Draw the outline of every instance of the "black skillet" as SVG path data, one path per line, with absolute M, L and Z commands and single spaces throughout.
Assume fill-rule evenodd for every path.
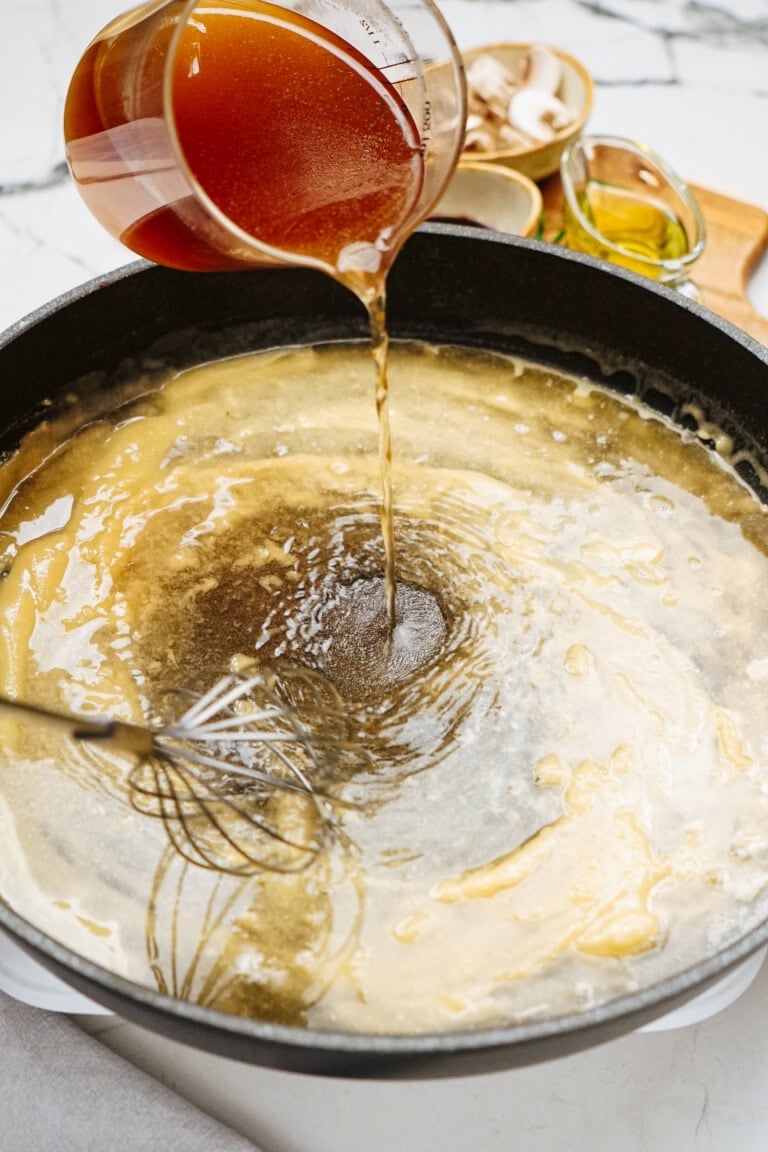
M 586 376 L 623 392 L 639 391 L 645 400 L 676 419 L 683 399 L 696 398 L 709 416 L 758 454 L 768 445 L 768 351 L 729 323 L 665 289 L 552 246 L 454 227 L 428 226 L 415 234 L 400 255 L 389 280 L 389 315 L 392 335 L 511 351 Z M 23 429 L 49 409 L 45 403 L 85 376 L 96 390 L 146 365 L 183 365 L 253 348 L 367 334 L 364 313 L 352 295 L 319 273 L 298 269 L 193 275 L 138 263 L 59 298 L 0 336 L 0 449 L 12 448 Z M 75 955 L 0 902 L 0 927 L 45 966 L 75 988 L 124 1017 L 190 1045 L 252 1063 L 316 1074 L 403 1078 L 465 1075 L 529 1064 L 582 1050 L 648 1023 L 700 993 L 768 941 L 768 921 L 725 950 L 705 956 L 695 966 L 664 982 L 581 1014 L 488 1030 L 408 1037 L 331 1034 L 265 1024 L 183 1002 L 131 982 Z M 756 476 L 747 467 L 743 476 L 765 498 Z

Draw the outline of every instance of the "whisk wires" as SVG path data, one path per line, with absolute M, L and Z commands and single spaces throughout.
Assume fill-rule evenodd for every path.
M 304 667 L 282 664 L 247 666 L 220 679 L 203 696 L 182 688 L 162 694 L 160 717 L 145 726 L 107 718 L 81 717 L 53 711 L 27 702 L 0 697 L 0 709 L 38 726 L 51 726 L 80 743 L 117 748 L 136 758 L 128 777 L 129 797 L 136 812 L 161 820 L 169 840 L 179 854 L 194 865 L 244 876 L 264 870 L 292 872 L 306 868 L 331 842 L 340 800 L 329 791 L 342 768 L 344 777 L 367 757 L 355 738 L 352 722 L 336 690 L 325 677 Z
M 183 688 L 166 694 L 167 705 L 192 700 L 180 717 L 155 728 L 152 754 L 139 760 L 129 777 L 131 800 L 137 811 L 160 819 L 176 852 L 195 865 L 241 875 L 262 871 L 294 872 L 305 868 L 330 845 L 334 824 L 334 803 L 327 791 L 343 758 L 362 756 L 341 699 L 326 679 L 306 668 L 261 666 L 225 676 L 201 697 Z

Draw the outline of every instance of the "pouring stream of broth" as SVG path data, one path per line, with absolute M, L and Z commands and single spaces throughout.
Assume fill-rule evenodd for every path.
M 198 8 L 182 28 L 173 63 L 172 94 L 175 133 L 198 191 L 245 236 L 311 264 L 320 264 L 356 294 L 368 311 L 375 365 L 382 503 L 381 522 L 385 559 L 384 588 L 390 635 L 395 625 L 395 566 L 388 397 L 385 287 L 387 270 L 412 227 L 425 175 L 419 132 L 397 88 L 356 49 L 331 32 L 296 12 L 253 1 L 247 9 L 223 0 L 214 7 Z M 124 244 L 154 262 L 191 271 L 238 269 L 249 264 L 212 246 L 194 223 L 199 208 L 192 194 L 145 214 L 119 236 Z M 130 50 L 118 37 L 97 40 L 84 56 L 71 83 L 65 116 L 65 132 L 68 142 L 98 138 L 125 120 L 124 94 L 110 88 L 110 68 L 119 74 L 118 56 Z M 89 192 L 85 172 L 79 172 L 75 149 L 70 147 L 70 166 L 84 196 L 125 196 L 125 181 L 100 182 L 98 190 Z M 168 29 L 158 31 L 159 49 L 167 49 Z

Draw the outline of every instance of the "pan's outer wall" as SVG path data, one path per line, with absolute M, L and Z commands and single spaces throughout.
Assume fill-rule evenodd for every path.
M 759 444 L 767 443 L 768 354 L 761 345 L 704 310 L 630 274 L 608 270 L 588 258 L 537 243 L 459 228 L 430 226 L 413 235 L 398 259 L 389 280 L 389 316 L 392 335 L 529 352 L 575 371 L 602 368 L 607 376 L 639 364 L 714 400 Z M 180 365 L 229 346 L 234 331 L 236 348 L 366 335 L 366 314 L 351 294 L 322 274 L 300 269 L 194 275 L 138 263 L 55 301 L 0 336 L 0 443 L 9 447 L 32 414 L 83 376 L 108 379 L 123 363 L 137 364 L 148 349 L 164 351 Z M 466 1075 L 529 1064 L 578 1051 L 625 1033 L 683 1004 L 768 940 L 767 923 L 724 953 L 661 985 L 580 1016 L 476 1033 L 406 1038 L 326 1036 L 229 1017 L 140 988 L 75 956 L 0 903 L 0 925 L 41 962 L 88 996 L 135 1021 L 185 1043 L 248 1062 L 315 1074 L 406 1078 Z

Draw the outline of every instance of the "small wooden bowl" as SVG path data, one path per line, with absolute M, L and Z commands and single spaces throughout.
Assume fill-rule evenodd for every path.
M 542 214 L 542 195 L 536 184 L 526 176 L 508 167 L 478 161 L 461 159 L 440 200 L 431 213 L 430 220 L 476 225 L 513 235 L 530 236 L 536 229 Z
M 471 151 L 462 153 L 462 161 L 483 162 L 506 166 L 514 169 L 534 180 L 540 180 L 558 170 L 561 154 L 567 145 L 581 134 L 591 112 L 594 95 L 594 83 L 590 74 L 578 60 L 553 46 L 546 45 L 562 62 L 563 74 L 556 95 L 574 114 L 574 120 L 555 135 L 553 139 L 530 146 L 493 151 Z M 474 48 L 463 52 L 462 57 L 466 68 L 479 56 L 486 55 L 494 57 L 502 64 L 516 72 L 522 57 L 526 56 L 533 45 L 529 43 L 509 43 L 504 42 Z

